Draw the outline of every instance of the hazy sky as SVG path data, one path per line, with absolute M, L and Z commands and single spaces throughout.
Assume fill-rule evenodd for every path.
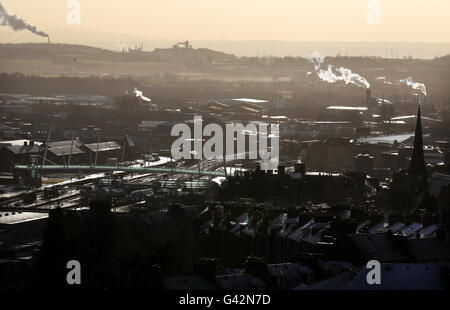
M 42 30 L 51 33 L 59 29 L 56 40 L 68 42 L 76 32 L 85 31 L 96 33 L 94 39 L 102 40 L 101 32 L 123 34 L 123 40 L 127 40 L 127 35 L 143 37 L 151 39 L 226 40 L 277 40 L 300 41 L 373 41 L 450 42 L 450 0 L 371 0 L 381 3 L 381 24 L 368 24 L 367 17 L 370 10 L 366 7 L 370 0 L 189 0 L 79 0 L 81 7 L 81 25 L 68 25 L 66 18 L 69 11 L 66 7 L 68 0 L 0 0 L 10 14 L 16 14 Z M 9 41 L 5 36 L 5 31 L 10 33 L 11 37 L 29 39 L 30 35 L 15 33 L 2 27 L 2 41 Z M 64 38 L 59 31 L 65 31 Z

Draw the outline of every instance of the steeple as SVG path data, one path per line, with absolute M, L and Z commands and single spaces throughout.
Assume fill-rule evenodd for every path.
M 423 142 L 422 130 L 421 119 L 421 112 L 419 106 L 418 110 L 417 123 L 416 123 L 414 143 L 413 151 L 410 166 L 408 170 L 410 174 L 421 175 L 426 175 L 425 160 L 424 161 Z

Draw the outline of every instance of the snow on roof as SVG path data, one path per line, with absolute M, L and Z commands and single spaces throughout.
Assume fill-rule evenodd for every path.
M 386 227 L 386 231 L 390 231 L 394 233 L 397 233 L 398 232 L 405 227 L 405 224 L 398 222 L 393 224 L 387 228 Z
M 411 224 L 402 229 L 401 232 L 402 235 L 408 237 L 419 231 L 421 228 L 422 230 L 423 225 L 419 223 L 411 223 Z
M 9 213 L 6 217 L 6 213 L 0 213 L 0 224 L 5 224 L 10 225 L 28 222 L 48 218 L 49 215 L 46 213 L 35 213 L 25 212 L 23 213 L 17 213 L 13 214 Z

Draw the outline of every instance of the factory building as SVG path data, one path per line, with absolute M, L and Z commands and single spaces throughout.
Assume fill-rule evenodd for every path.
M 109 160 L 113 159 L 120 160 L 122 156 L 122 146 L 121 146 L 115 142 L 101 142 L 97 143 L 85 144 L 80 148 L 88 154 L 88 159 L 90 164 L 106 164 Z
M 236 99 L 220 99 L 212 100 L 208 102 L 207 109 L 212 112 L 221 113 L 229 113 L 236 114 L 240 113 L 249 114 L 259 114 L 266 111 L 270 108 L 268 101 L 264 100 L 253 99 L 247 98 L 240 98 Z
M 59 147 L 53 147 L 48 149 L 47 158 L 49 162 L 60 165 L 77 164 L 81 164 L 85 162 L 87 158 L 86 153 L 76 146 L 63 146 Z
M 5 172 L 10 172 L 14 164 L 25 164 L 29 163 L 30 155 L 37 155 L 41 153 L 41 147 L 33 141 L 25 140 L 17 140 L 15 141 L 11 141 L 6 143 L 2 143 L 4 147 L 0 147 L 0 159 L 1 157 L 0 165 L 0 171 Z

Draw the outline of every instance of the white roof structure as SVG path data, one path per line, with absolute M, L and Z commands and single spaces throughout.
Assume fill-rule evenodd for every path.
M 345 106 L 331 106 L 327 107 L 327 110 L 338 110 L 355 111 L 367 111 L 368 109 L 367 107 L 363 107 Z
M 239 99 L 234 99 L 232 100 L 239 101 L 249 103 L 266 103 L 269 101 L 257 99 L 245 98 L 237 98 Z
M 21 139 L 19 140 L 1 141 L 0 142 L 0 147 L 3 146 L 20 146 L 24 145 L 25 141 L 28 144 L 30 144 L 31 140 Z M 34 144 L 38 146 L 43 145 L 41 144 L 43 143 L 34 141 Z
M 414 121 L 417 117 L 417 115 L 406 115 L 402 116 L 392 117 L 391 120 L 403 120 L 414 119 Z M 430 118 L 425 116 L 421 116 L 422 121 L 423 120 L 427 120 L 432 121 L 441 122 L 441 120 L 437 119 Z
M 413 137 L 414 137 L 414 132 L 409 133 L 392 135 L 379 136 L 369 137 L 358 138 L 354 141 L 358 143 L 377 144 L 394 144 L 395 140 L 398 143 L 402 143 Z
M 12 214 L 11 212 L 7 212 L 5 213 L 1 213 L 0 220 L 0 224 L 12 225 L 17 224 L 39 220 L 48 218 L 50 216 L 46 213 L 29 213 L 31 212 L 18 213 Z

